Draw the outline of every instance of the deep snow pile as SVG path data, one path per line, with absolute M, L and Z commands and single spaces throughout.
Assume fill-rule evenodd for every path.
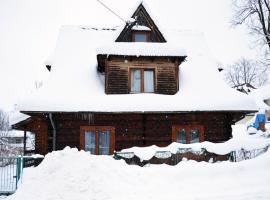
M 270 178 L 269 168 L 270 164 L 270 151 L 255 159 L 245 161 L 237 163 L 225 162 L 213 164 L 203 162 L 187 161 L 180 162 L 177 166 L 157 165 L 151 165 L 148 167 L 129 166 L 122 161 L 115 161 L 111 156 L 95 156 L 85 152 L 75 149 L 65 148 L 64 150 L 51 153 L 46 156 L 44 161 L 37 168 L 25 169 L 24 174 L 23 183 L 15 194 L 7 198 L 9 200 L 61 200 L 90 200 L 94 199 L 99 200 L 104 199 L 109 200 L 113 199 L 117 200 L 126 199 L 132 200 L 145 199 L 177 199 L 181 198 L 186 200 L 191 199 L 235 199 L 239 200 L 243 199 L 247 200 L 252 199 L 270 199 L 270 192 L 269 188 Z

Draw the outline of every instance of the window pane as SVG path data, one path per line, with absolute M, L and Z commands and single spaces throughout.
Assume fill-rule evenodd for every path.
M 191 129 L 190 132 L 190 143 L 198 143 L 199 141 L 199 131 L 196 129 Z
M 141 71 L 138 69 L 134 69 L 136 70 L 132 70 L 131 73 L 131 92 L 137 93 L 141 92 Z
M 85 151 L 88 151 L 92 153 L 90 154 L 96 154 L 95 149 L 96 145 L 95 144 L 96 139 L 95 141 L 95 132 L 93 131 L 88 131 L 90 132 L 85 132 Z
M 153 70 L 145 70 L 144 73 L 144 92 L 154 92 L 154 74 Z
M 110 138 L 110 134 L 109 131 L 100 131 L 99 134 L 99 154 L 102 155 L 109 155 Z
M 185 129 L 181 129 L 177 131 L 176 140 L 176 142 L 186 144 L 186 134 Z
M 136 33 L 135 36 L 135 42 L 147 42 L 147 35 L 146 34 L 142 34 Z
M 17 138 L 15 140 L 16 144 L 18 144 L 23 143 L 23 139 Z

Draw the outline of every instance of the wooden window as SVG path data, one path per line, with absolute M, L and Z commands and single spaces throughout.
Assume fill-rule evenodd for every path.
M 113 127 L 107 126 L 81 126 L 80 129 L 80 148 L 85 150 L 91 152 L 91 154 L 102 155 L 106 155 L 113 154 L 115 147 L 115 131 Z
M 145 31 L 133 31 L 132 36 L 132 41 L 135 42 L 149 42 L 150 33 Z
M 130 72 L 130 92 L 133 93 L 154 93 L 154 88 L 155 86 L 154 81 L 155 83 L 154 73 L 154 69 L 131 69 Z
M 192 143 L 203 142 L 204 140 L 204 130 L 203 126 L 199 125 L 182 125 L 184 126 L 178 125 L 176 125 L 172 127 L 172 141 L 175 142 L 186 144 Z
M 186 130 L 183 128 L 181 129 L 176 130 L 176 142 L 182 143 L 185 144 L 186 142 Z

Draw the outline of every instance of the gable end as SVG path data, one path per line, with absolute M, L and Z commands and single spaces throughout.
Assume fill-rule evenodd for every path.
M 132 33 L 133 33 L 132 28 L 133 27 L 137 25 L 149 27 L 152 30 L 150 31 L 149 32 L 149 42 L 156 42 L 165 43 L 166 41 L 164 37 L 150 16 L 145 8 L 142 3 L 141 3 L 136 10 L 132 16 L 132 18 L 136 19 L 136 21 L 132 23 L 126 25 L 118 37 L 115 42 L 132 42 L 133 38 Z

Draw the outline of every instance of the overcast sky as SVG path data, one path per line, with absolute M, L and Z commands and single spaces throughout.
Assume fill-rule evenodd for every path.
M 34 89 L 34 81 L 43 78 L 47 74 L 44 63 L 53 51 L 55 46 L 59 29 L 63 25 L 69 24 L 76 25 L 87 25 L 94 26 L 103 17 L 107 27 L 111 24 L 109 18 L 117 19 L 111 13 L 104 8 L 102 13 L 96 13 L 96 4 L 99 4 L 94 0 L 0 0 L 0 89 L 1 93 L 0 100 L 0 108 L 11 110 L 13 105 L 26 95 L 30 95 L 30 91 Z M 231 4 L 231 0 L 146 0 L 155 15 L 169 13 L 163 18 L 167 28 L 188 29 L 197 30 L 203 32 L 210 49 L 214 57 L 221 63 L 225 65 L 233 62 L 241 57 L 256 57 L 256 51 L 250 49 L 252 45 L 250 37 L 244 27 L 230 28 L 230 22 L 232 14 Z M 118 13 L 123 14 L 132 12 L 127 8 L 134 6 L 134 0 L 105 0 L 103 1 Z

